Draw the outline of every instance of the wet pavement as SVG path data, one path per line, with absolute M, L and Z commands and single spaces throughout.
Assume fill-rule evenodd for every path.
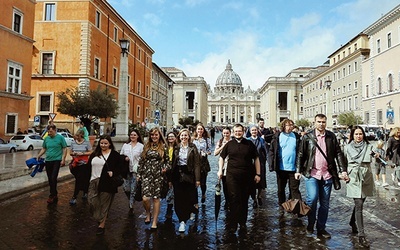
M 73 190 L 74 181 L 68 180 L 58 184 L 59 200 L 57 204 L 47 205 L 48 188 L 39 188 L 34 191 L 0 202 L 0 249 L 357 249 L 357 237 L 351 234 L 351 229 L 348 224 L 352 210 L 353 201 L 345 196 L 345 188 L 332 192 L 330 213 L 326 230 L 332 234 L 332 238 L 328 240 L 320 239 L 315 235 L 307 236 L 305 232 L 306 217 L 296 221 L 291 214 L 284 213 L 278 207 L 276 192 L 276 182 L 275 173 L 267 173 L 268 188 L 263 196 L 263 205 L 253 210 L 250 198 L 247 230 L 232 237 L 225 234 L 225 210 L 222 206 L 217 222 L 214 215 L 214 187 L 216 183 L 217 157 L 211 156 L 210 161 L 212 169 L 208 177 L 208 186 L 206 202 L 200 208 L 199 214 L 194 221 L 189 221 L 186 232 L 182 234 L 178 233 L 179 223 L 175 214 L 170 222 L 165 219 L 166 204 L 163 200 L 157 232 L 150 231 L 141 215 L 144 211 L 141 202 L 134 203 L 134 214 L 129 214 L 128 201 L 125 195 L 121 190 L 116 196 L 107 220 L 105 235 L 96 237 L 97 224 L 90 216 L 87 202 L 81 200 L 79 195 L 76 206 L 71 207 L 69 203 Z M 398 196 L 399 189 L 388 190 L 378 187 L 376 197 L 366 199 L 364 216 L 367 239 L 371 242 L 371 249 L 400 249 L 400 214 Z M 303 181 L 300 188 L 305 197 Z M 392 170 L 388 169 L 389 178 Z M 224 204 L 224 198 L 222 194 L 222 205 Z

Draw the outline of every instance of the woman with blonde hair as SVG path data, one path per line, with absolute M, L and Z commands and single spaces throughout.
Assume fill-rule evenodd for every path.
M 153 201 L 153 221 L 151 226 L 151 230 L 157 230 L 157 226 L 160 209 L 161 190 L 164 182 L 164 176 L 167 170 L 170 169 L 168 152 L 165 145 L 165 140 L 159 128 L 155 127 L 149 131 L 150 138 L 144 147 L 139 163 L 138 168 L 137 180 L 141 180 L 142 193 L 143 197 L 143 205 L 146 211 L 145 224 L 150 224 L 152 215 L 150 211 L 151 205 L 151 198 Z
M 393 183 L 399 185 L 400 187 L 400 153 L 399 155 L 400 149 L 399 147 L 400 143 L 400 129 L 399 127 L 395 127 L 390 131 L 389 138 L 387 143 L 387 147 L 386 154 L 387 158 L 391 160 L 395 165 L 395 172 L 391 174 L 392 179 Z

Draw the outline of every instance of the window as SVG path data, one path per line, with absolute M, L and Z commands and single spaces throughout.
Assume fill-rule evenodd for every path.
M 146 86 L 145 94 L 147 98 L 149 94 L 149 86 Z
M 387 36 L 387 44 L 388 48 L 391 48 L 391 34 L 390 32 Z
M 112 75 L 113 79 L 112 77 L 113 81 L 112 84 L 115 86 L 117 86 L 117 73 L 118 75 L 117 70 L 116 68 L 113 68 L 113 77 Z
M 41 112 L 50 112 L 51 102 L 51 97 L 53 97 L 49 94 L 39 94 L 39 102 L 38 111 Z
M 369 112 L 365 112 L 365 118 L 364 116 L 365 119 L 364 120 L 365 124 L 369 124 L 370 123 L 369 119 L 370 121 L 369 116 Z
M 382 94 L 382 85 L 381 78 L 378 78 L 377 83 L 377 94 Z
M 343 99 L 343 111 L 346 111 L 346 107 L 347 109 L 346 105 L 346 101 L 347 100 Z
M 22 34 L 22 28 L 23 18 L 23 14 L 17 10 L 14 9 L 13 22 L 13 31 L 18 32 L 16 33 Z
M 22 73 L 22 66 L 18 64 L 9 62 L 8 67 L 8 75 L 7 92 L 15 93 L 20 94 L 21 89 Z
M 52 53 L 42 53 L 42 74 L 54 74 L 54 59 L 53 61 L 54 54 Z
M 348 49 L 348 53 L 350 56 L 351 52 L 351 47 L 349 47 Z
M 138 60 L 141 61 L 141 51 L 142 50 L 138 49 Z
M 351 85 L 353 84 L 349 83 L 348 86 L 348 91 L 351 91 Z
M 392 74 L 389 74 L 388 79 L 388 90 L 389 92 L 393 92 L 394 88 L 393 90 L 393 78 Z
M 336 103 L 334 100 L 333 105 L 333 113 L 336 113 Z
M 131 88 L 131 76 L 130 75 L 126 76 L 128 77 L 128 87 L 127 85 L 128 89 L 128 93 L 131 89 L 130 86 Z
M 100 59 L 96 58 L 95 57 L 94 68 L 94 75 L 93 75 L 96 79 L 100 79 L 99 77 L 100 71 L 99 73 L 100 69 Z
M 348 74 L 351 74 L 351 65 L 349 65 L 348 68 Z
M 378 110 L 377 119 L 378 124 L 381 125 L 383 124 L 383 111 L 382 110 Z
M 355 43 L 354 46 L 354 50 L 355 50 L 359 49 L 357 47 L 357 43 Z
M 365 97 L 368 98 L 369 96 L 369 85 L 365 85 Z
M 117 42 L 118 40 L 118 31 L 117 27 L 114 27 L 114 41 Z
M 99 11 L 96 11 L 95 20 L 95 26 L 98 28 L 100 28 L 100 25 L 101 15 Z
M 45 6 L 45 13 L 44 20 L 47 21 L 54 21 L 55 19 L 55 3 L 46 3 Z
M 357 68 L 358 66 L 357 62 L 354 62 L 354 72 L 355 72 L 359 69 Z
M 343 86 L 342 89 L 343 89 L 342 93 L 346 93 L 346 86 Z
M 356 110 L 358 106 L 358 98 L 356 95 L 354 98 L 354 106 Z
M 137 111 L 136 116 L 139 117 L 140 117 L 140 106 L 138 104 L 137 108 L 137 110 L 136 113 Z
M 377 43 L 377 53 L 380 53 L 381 50 L 380 45 L 380 39 L 378 39 L 376 43 Z
M 348 110 L 352 110 L 352 105 L 351 98 L 348 98 Z
M 339 100 L 337 104 L 338 104 L 338 112 L 341 112 L 341 101 Z
M 17 129 L 17 114 L 7 114 L 6 117 L 6 134 L 15 134 Z
M 343 77 L 347 76 L 346 75 L 346 70 L 347 69 L 343 68 Z
M 141 83 L 139 80 L 137 83 L 137 94 L 139 94 L 140 96 L 141 92 Z
M 354 89 L 357 89 L 358 87 L 358 82 L 356 80 L 354 83 Z

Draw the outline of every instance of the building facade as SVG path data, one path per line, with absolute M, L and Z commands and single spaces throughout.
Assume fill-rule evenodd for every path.
M 32 98 L 31 92 L 32 49 L 34 41 L 33 39 L 35 8 L 36 1 L 32 0 L 21 1 L 19 0 L 10 0 L 6 1 L 2 1 L 2 6 L 0 9 L 0 42 L 1 46 L 0 61 L 0 138 L 8 139 L 16 133 L 19 127 L 23 131 L 27 130 L 29 126 L 28 122 L 29 118 L 29 103 Z
M 151 123 L 168 128 L 171 128 L 172 124 L 172 95 L 174 82 L 172 80 L 157 64 L 153 62 L 152 76 L 151 93 L 151 108 L 150 117 L 146 118 L 146 123 Z
M 237 123 L 245 125 L 253 124 L 257 122 L 257 115 L 260 111 L 260 96 L 258 92 L 250 89 L 250 86 L 248 89 L 244 90 L 240 76 L 233 70 L 229 59 L 225 69 L 218 77 L 213 92 L 209 93 L 208 98 L 208 125 L 213 126 L 231 126 Z
M 204 78 L 200 76 L 196 77 L 187 77 L 185 73 L 181 70 L 177 68 L 173 67 L 162 67 L 162 68 L 172 80 L 174 82 L 173 87 L 172 110 L 172 119 L 173 123 L 172 126 L 179 126 L 179 119 L 189 117 L 193 119 L 193 122 L 197 120 L 205 124 L 206 124 L 207 120 L 207 97 L 209 90 L 208 85 Z M 166 128 L 169 129 L 170 127 Z
M 76 118 L 58 113 L 56 106 L 58 102 L 57 95 L 60 91 L 77 87 L 81 90 L 95 89 L 99 88 L 104 89 L 118 98 L 119 76 L 121 65 L 121 52 L 120 39 L 127 39 L 130 45 L 128 49 L 128 69 L 127 73 L 128 85 L 128 120 L 133 123 L 140 123 L 150 116 L 150 94 L 153 50 L 117 12 L 113 8 L 106 0 L 66 1 L 57 0 L 49 2 L 50 1 L 37 0 L 35 18 L 34 49 L 32 63 L 32 96 L 34 97 L 30 103 L 30 122 L 33 123 L 34 117 L 39 118 L 40 127 L 47 125 L 49 118 L 49 113 L 56 113 L 54 122 L 57 126 L 68 128 L 73 132 Z M 100 131 L 110 129 L 113 125 L 113 119 L 97 120 Z
M 382 127 L 390 128 L 400 126 L 400 33 L 400 4 L 368 27 L 362 32 L 369 36 L 369 42 L 370 52 L 369 56 L 362 61 L 362 93 L 363 119 L 366 124 L 378 125 Z

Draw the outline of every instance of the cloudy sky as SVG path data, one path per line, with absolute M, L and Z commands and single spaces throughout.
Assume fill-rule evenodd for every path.
M 253 90 L 261 87 L 270 76 L 285 76 L 292 69 L 304 66 L 317 66 L 323 64 L 329 55 L 400 3 L 400 0 L 252 0 L 109 0 L 109 2 L 120 14 L 155 51 L 152 59 L 159 67 L 176 67 L 183 70 L 187 76 L 202 76 L 213 87 L 219 74 L 223 72 L 229 58 L 235 72 L 239 74 L 246 89 L 249 85 Z

